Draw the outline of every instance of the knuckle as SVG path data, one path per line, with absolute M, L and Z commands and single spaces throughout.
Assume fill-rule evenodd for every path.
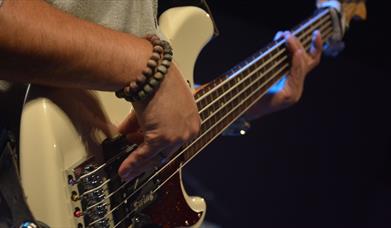
M 159 144 L 162 145 L 172 145 L 181 144 L 183 141 L 183 133 L 181 134 L 177 133 L 179 132 L 174 132 L 172 133 L 171 133 L 161 136 L 159 140 Z
M 149 134 L 145 135 L 145 143 L 149 144 L 151 146 L 156 147 L 154 146 L 159 146 L 163 141 L 164 143 L 164 137 L 161 135 L 154 133 L 156 134 Z
M 201 120 L 200 116 L 197 116 L 190 126 L 189 137 L 191 139 L 195 137 L 199 134 L 201 126 Z
M 289 106 L 295 104 L 300 100 L 300 96 L 296 96 L 292 94 L 285 94 L 283 98 L 283 102 L 284 104 Z
M 193 134 L 198 134 L 200 132 L 201 124 L 201 120 L 200 116 L 197 116 L 197 117 L 192 126 L 192 130 Z
M 191 138 L 191 134 L 190 130 L 188 131 L 187 131 L 180 137 L 180 141 L 179 143 L 183 144 L 185 142 L 189 141 Z
M 140 161 L 147 160 L 149 157 L 149 153 L 148 153 L 144 151 L 136 151 L 134 155 L 135 160 Z

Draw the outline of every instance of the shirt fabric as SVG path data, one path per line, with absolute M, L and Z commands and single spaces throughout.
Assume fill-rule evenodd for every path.
M 140 36 L 150 33 L 156 33 L 157 29 L 157 0 L 81 0 L 46 0 L 48 2 L 56 7 L 74 15 L 82 19 L 90 21 L 107 27 L 119 31 L 131 33 Z

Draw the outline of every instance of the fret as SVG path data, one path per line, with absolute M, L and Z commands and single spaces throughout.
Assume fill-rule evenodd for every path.
M 248 68 L 248 72 L 250 72 L 254 71 L 257 67 L 257 63 L 254 64 L 253 64 Z
M 229 87 L 232 88 L 234 87 L 235 83 L 234 79 L 231 79 L 229 82 Z
M 229 84 L 227 83 L 226 82 L 223 86 L 223 90 L 226 91 L 229 89 Z
M 218 93 L 217 91 L 219 99 L 219 100 L 223 100 L 224 96 L 225 98 L 225 93 L 226 91 L 221 87 L 220 87 L 217 89 Z
M 262 97 L 271 86 L 289 71 L 289 62 L 285 45 L 278 45 L 279 42 L 275 41 L 268 45 L 266 49 L 263 49 L 250 57 L 249 59 L 231 70 L 230 73 L 213 81 L 198 92 L 195 96 L 202 121 L 201 130 L 198 136 L 190 142 L 186 143 L 167 164 L 163 165 L 158 171 L 153 174 L 150 181 L 154 181 L 159 179 L 165 181 L 178 171 L 178 167 L 185 165 L 207 145 L 215 138 L 231 123 L 242 115 L 256 101 Z M 301 40 L 305 42 L 307 48 L 308 42 L 312 35 L 312 31 L 316 29 L 322 30 L 322 35 L 324 39 L 330 36 L 333 29 L 332 24 L 328 25 L 329 17 L 322 17 L 306 27 L 301 29 L 296 35 L 301 37 Z M 133 197 L 120 207 L 117 213 L 128 212 L 132 205 L 128 204 L 127 202 L 133 202 Z M 134 192 L 134 188 L 129 187 L 125 191 Z M 134 197 L 138 197 L 137 193 Z M 127 226 L 131 224 L 123 224 Z M 258 61 L 254 62 L 255 58 Z
M 207 124 L 205 121 L 202 125 L 201 123 L 200 130 L 200 134 L 202 134 L 207 131 L 210 126 L 207 126 Z
M 231 102 L 229 102 L 228 105 L 229 110 L 232 110 L 234 108 L 234 104 Z M 233 96 L 232 95 L 232 97 L 233 97 Z
M 209 95 L 206 96 L 206 102 L 208 106 L 212 101 L 212 97 Z
M 237 76 L 235 79 L 236 86 L 234 88 L 235 94 L 237 94 L 241 92 L 243 90 L 239 87 L 241 86 L 240 80 L 241 82 L 240 78 L 240 74 L 238 78 Z
M 244 84 L 246 80 L 238 80 L 238 85 L 236 87 L 238 92 L 239 92 L 243 91 L 244 87 Z
M 220 102 L 221 96 L 224 94 L 222 93 L 221 92 L 220 88 L 216 90 L 214 94 L 216 95 L 213 98 L 214 105 L 213 103 L 212 107 L 213 105 L 213 112 L 219 109 L 220 105 Z
M 277 56 L 278 52 L 279 54 L 280 48 L 282 46 L 279 46 L 276 44 L 273 50 L 269 55 L 270 58 L 274 58 L 273 57 Z
M 216 112 L 208 121 L 206 121 L 203 125 L 207 127 L 202 127 L 204 136 L 198 138 L 198 142 L 202 145 L 197 144 L 200 149 L 207 144 L 218 134 L 230 123 L 237 118 L 242 112 L 248 108 L 257 97 L 258 96 L 251 96 L 247 95 L 245 96 L 241 95 L 243 96 L 238 96 L 230 101 L 226 106 L 231 108 L 224 108 L 225 112 L 220 110 L 217 114 Z M 274 79 L 259 89 L 259 90 L 263 92 L 274 83 L 277 79 Z M 247 90 L 251 91 L 255 91 L 258 87 L 257 83 L 255 83 Z M 276 72 L 276 70 L 271 70 L 268 75 L 272 72 Z M 199 150 L 194 150 L 196 154 Z M 286 72 L 280 72 L 281 75 Z M 241 101 L 245 100 L 245 102 Z
M 260 83 L 258 82 L 263 80 L 262 73 L 261 75 L 260 71 L 258 71 L 254 73 L 254 76 L 251 80 L 249 84 L 250 85 L 255 83 L 257 85 Z M 248 91 L 247 89 L 246 91 Z
M 221 98 L 220 97 L 224 94 L 220 92 L 222 91 L 218 89 L 214 94 L 215 96 L 214 95 L 213 100 L 214 104 L 213 105 L 212 104 L 213 108 L 212 110 L 214 111 L 218 109 L 220 104 L 220 102 L 219 102 Z
M 214 91 L 210 93 L 208 101 L 209 104 L 213 102 L 217 97 L 216 91 Z M 208 109 L 212 112 L 213 112 L 215 107 L 213 106 L 215 105 L 210 105 Z
M 285 45 L 275 46 L 282 41 L 275 41 L 246 60 L 223 76 L 209 84 L 198 93 L 195 96 L 202 120 L 201 130 L 198 137 L 184 146 L 170 162 L 170 164 L 181 164 L 185 165 L 228 126 L 235 120 L 241 116 L 254 102 L 261 98 L 271 86 L 285 74 L 289 71 L 289 62 Z M 322 16 L 309 26 L 302 28 L 305 23 L 300 26 L 301 31 L 297 31 L 297 35 L 306 42 L 312 35 L 312 31 L 316 29 L 321 30 L 324 41 L 328 37 L 333 29 L 332 25 L 328 26 L 327 22 L 329 18 Z M 167 174 L 176 172 L 178 170 L 170 171 L 169 166 L 165 166 L 158 171 Z M 252 61 L 257 58 L 256 62 Z
M 257 74 L 258 72 L 259 75 L 260 76 L 264 75 L 265 69 L 264 67 L 262 67 L 258 70 Z M 260 64 L 258 65 L 262 66 L 264 64 L 265 60 L 263 57 L 259 62 Z
M 230 69 L 225 76 L 213 81 L 198 97 L 201 99 L 197 102 L 198 108 L 203 110 L 200 114 L 203 121 L 201 128 L 201 137 L 197 137 L 197 143 L 193 144 L 193 148 L 187 155 L 199 152 L 197 148 L 202 148 L 233 121 L 239 117 L 243 111 L 248 109 L 252 104 L 289 70 L 289 62 L 287 56 L 287 51 L 285 45 L 281 44 L 281 40 L 277 40 L 272 42 L 265 48 L 257 52 L 235 67 Z M 330 20 L 329 15 L 325 14 L 316 20 L 310 19 L 301 24 L 296 30 L 296 36 L 307 46 L 308 39 L 311 39 L 313 30 L 321 30 L 323 35 L 323 29 L 326 29 Z M 255 58 L 259 60 L 254 62 Z
M 202 99 L 198 102 L 197 103 L 197 109 L 200 110 L 204 107 L 205 107 L 206 103 L 205 105 L 205 101 L 206 100 Z M 201 119 L 205 118 L 204 117 L 203 118 L 201 114 Z
M 201 120 L 205 120 L 208 116 L 208 113 L 206 112 L 201 112 L 200 115 Z
M 224 104 L 226 104 L 229 100 L 231 97 L 232 96 L 230 90 L 229 92 L 227 88 L 226 90 L 224 85 L 224 89 L 221 90 L 226 94 L 221 98 L 221 99 Z
M 215 112 L 217 113 L 212 114 L 210 120 L 211 124 L 212 124 L 217 121 L 219 120 L 219 116 L 220 112 Z

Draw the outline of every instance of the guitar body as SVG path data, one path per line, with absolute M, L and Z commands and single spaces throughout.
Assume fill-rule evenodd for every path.
M 87 91 L 62 89 L 44 89 L 31 86 L 22 114 L 20 136 L 20 160 L 22 184 L 27 197 L 27 201 L 36 219 L 45 223 L 52 227 L 78 227 L 74 214 L 75 209 L 68 186 L 70 182 L 66 171 L 94 156 L 99 161 L 102 156 L 101 141 L 110 134 L 110 129 L 121 122 L 132 110 L 130 104 L 115 97 L 114 93 L 110 92 Z M 160 17 L 160 29 L 173 46 L 176 63 L 191 86 L 193 86 L 193 72 L 196 59 L 200 51 L 213 35 L 213 24 L 208 14 L 196 7 L 178 7 L 167 11 Z M 157 199 L 143 211 L 156 223 L 164 227 L 183 226 L 200 226 L 205 215 L 206 205 L 202 198 L 188 196 L 184 189 L 179 171 L 159 190 Z

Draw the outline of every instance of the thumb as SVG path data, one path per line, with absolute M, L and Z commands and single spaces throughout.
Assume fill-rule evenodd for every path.
M 137 118 L 134 112 L 132 112 L 125 118 L 119 126 L 118 128 L 121 134 L 127 134 L 130 132 L 134 132 L 138 130 L 139 129 L 139 125 L 137 119 Z

